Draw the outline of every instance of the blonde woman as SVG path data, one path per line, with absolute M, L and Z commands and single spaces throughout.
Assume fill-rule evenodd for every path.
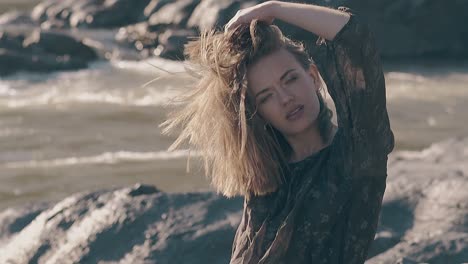
M 191 71 L 198 79 L 190 93 L 181 97 L 184 107 L 171 115 L 163 125 L 167 134 L 180 124 L 182 131 L 170 149 L 174 149 L 186 140 L 202 153 L 207 174 L 214 188 L 227 197 L 242 195 L 245 199 L 242 219 L 236 233 L 232 248 L 231 263 L 364 263 L 375 234 L 387 177 L 387 155 L 393 150 L 394 142 L 386 108 L 385 83 L 379 55 L 371 31 L 350 9 L 343 7 L 337 9 L 305 4 L 268 1 L 240 11 L 226 24 L 224 32 L 204 31 L 200 37 L 186 45 L 186 55 Z M 301 44 L 285 37 L 277 27 L 271 24 L 276 18 L 318 35 L 317 48 L 321 50 L 322 57 L 311 59 Z M 323 99 L 324 85 L 335 103 L 337 115 L 337 126 L 331 122 L 332 114 Z

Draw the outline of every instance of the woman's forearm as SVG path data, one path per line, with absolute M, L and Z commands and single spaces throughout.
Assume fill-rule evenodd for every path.
M 269 7 L 269 11 L 274 18 L 299 27 L 302 28 L 328 40 L 332 40 L 348 21 L 350 17 L 350 15 L 344 12 L 326 7 L 309 4 L 295 3 L 272 1 L 268 3 Z

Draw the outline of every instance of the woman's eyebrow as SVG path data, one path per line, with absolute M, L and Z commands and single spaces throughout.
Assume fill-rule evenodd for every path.
M 282 80 L 286 77 L 289 72 L 290 74 L 290 72 L 295 70 L 296 69 L 292 68 L 290 69 L 289 69 L 285 72 L 284 72 L 280 78 L 280 80 Z M 261 94 L 262 93 L 267 92 L 270 88 L 271 87 L 266 87 L 256 94 L 255 98 L 256 100 L 257 96 Z

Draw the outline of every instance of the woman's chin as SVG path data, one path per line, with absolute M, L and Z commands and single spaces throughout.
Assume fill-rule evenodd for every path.
M 289 122 L 285 125 L 283 127 L 285 128 L 283 134 L 288 135 L 296 135 L 304 133 L 308 131 L 312 128 L 313 128 L 315 123 L 313 121 L 312 123 L 304 118 L 305 119 L 297 120 L 294 122 Z

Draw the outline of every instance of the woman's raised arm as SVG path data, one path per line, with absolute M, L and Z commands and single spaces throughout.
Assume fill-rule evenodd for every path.
M 308 4 L 295 3 L 275 1 L 268 1 L 261 4 L 241 10 L 226 24 L 226 31 L 233 28 L 240 23 L 248 23 L 254 18 L 271 23 L 275 18 L 304 29 L 328 40 L 332 40 L 348 21 L 350 17 L 350 14 L 326 7 Z

